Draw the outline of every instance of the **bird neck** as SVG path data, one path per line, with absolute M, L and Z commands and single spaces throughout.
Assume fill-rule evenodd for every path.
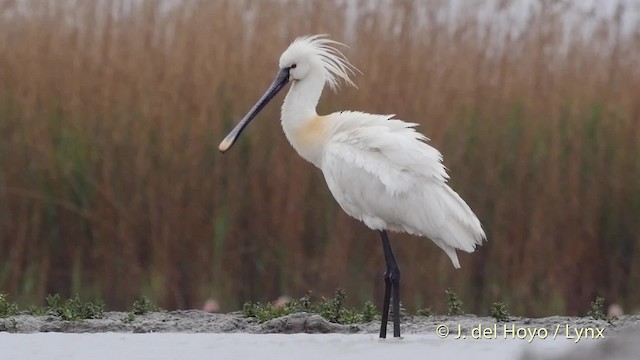
M 281 116 L 283 127 L 301 125 L 306 121 L 317 116 L 316 108 L 323 90 L 325 82 L 324 78 L 320 75 L 309 74 L 307 77 L 299 81 L 294 80 L 290 89 L 283 103 Z
M 325 81 L 323 77 L 319 77 L 315 78 L 308 76 L 303 80 L 294 82 L 286 97 L 282 109 L 282 127 L 286 136 L 290 143 L 300 156 L 319 167 L 323 145 L 325 141 L 327 127 L 323 117 L 317 115 L 316 108 L 324 86 Z

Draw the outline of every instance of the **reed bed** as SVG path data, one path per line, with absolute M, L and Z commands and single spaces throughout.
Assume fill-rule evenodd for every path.
M 219 141 L 253 104 L 274 76 L 279 55 L 298 34 L 325 33 L 352 46 L 344 52 L 365 75 L 354 78 L 359 88 L 324 94 L 319 113 L 348 109 L 397 114 L 398 118 L 414 121 L 444 155 L 453 186 L 478 214 L 490 240 L 474 254 L 461 254 L 462 269 L 454 270 L 446 256 L 428 240 L 397 234 L 391 235 L 403 275 L 403 303 L 408 310 L 429 306 L 441 312 L 447 307 L 443 289 L 450 287 L 460 295 L 467 311 L 486 314 L 491 303 L 503 299 L 517 315 L 583 314 L 597 294 L 631 309 L 640 307 L 640 63 L 640 27 L 629 26 L 629 16 L 639 10 L 620 6 L 612 17 L 571 10 L 571 2 L 538 1 L 521 20 L 509 2 L 470 2 L 453 14 L 446 1 L 322 1 L 269 0 L 98 1 L 0 0 L 0 288 L 27 304 L 52 293 L 103 298 L 110 308 L 124 308 L 142 293 L 166 308 L 200 307 L 206 298 L 218 298 L 223 310 L 237 310 L 244 301 L 266 301 L 284 294 L 299 298 L 308 291 L 329 297 L 337 286 L 348 290 L 350 304 L 381 299 L 384 264 L 377 234 L 341 212 L 327 190 L 320 172 L 297 157 L 283 136 L 278 121 L 281 96 L 262 113 L 233 150 L 223 156 L 216 151 Z M 567 12 L 572 12 L 578 26 L 567 26 Z

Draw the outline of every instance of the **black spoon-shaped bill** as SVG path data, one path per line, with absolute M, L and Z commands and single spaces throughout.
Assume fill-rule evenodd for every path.
M 235 142 L 245 128 L 255 117 L 275 96 L 289 81 L 289 68 L 283 68 L 285 69 L 280 69 L 271 85 L 265 93 L 247 114 L 236 126 L 222 141 L 219 145 L 219 150 L 223 153 L 227 151 Z

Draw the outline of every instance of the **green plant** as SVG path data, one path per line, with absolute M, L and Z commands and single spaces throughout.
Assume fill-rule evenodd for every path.
M 331 322 L 339 323 L 345 316 L 348 310 L 345 307 L 346 293 L 344 289 L 336 289 L 335 295 L 333 299 L 325 300 L 324 304 L 321 308 L 320 315 Z
M 47 313 L 60 317 L 64 320 L 73 321 L 85 319 L 99 319 L 104 317 L 104 303 L 100 300 L 96 300 L 83 303 L 77 293 L 74 297 L 65 300 L 67 301 L 62 301 L 59 294 L 48 295 L 46 299 L 47 305 Z
M 603 320 L 611 323 L 618 318 L 616 317 L 607 315 L 604 308 L 605 298 L 597 296 L 595 300 L 591 302 L 591 307 L 587 314 L 589 316 L 596 320 Z
M 288 315 L 295 312 L 296 308 L 294 306 L 288 305 L 281 307 L 274 307 L 272 303 L 246 302 L 243 306 L 243 315 L 247 317 L 251 317 L 256 319 L 260 322 L 264 322 L 272 319 Z
M 498 301 L 491 305 L 490 312 L 490 316 L 496 319 L 496 321 L 500 322 L 504 322 L 509 321 L 510 315 L 507 306 L 504 302 Z
M 429 317 L 433 316 L 434 314 L 434 312 L 430 309 L 432 308 L 424 308 L 417 310 L 416 315 L 420 316 Z
M 452 315 L 462 315 L 464 312 L 462 307 L 463 303 L 451 289 L 447 289 L 446 288 L 445 293 L 447 297 L 447 314 L 451 316 Z
M 133 306 L 131 312 L 135 315 L 142 315 L 147 313 L 161 311 L 162 309 L 151 301 L 149 298 L 143 295 L 134 301 Z
M 18 306 L 14 303 L 10 302 L 7 295 L 3 293 L 0 293 L 0 318 L 16 315 L 18 312 Z
M 360 313 L 361 318 L 353 322 L 368 322 L 376 320 L 379 316 L 379 313 L 377 309 L 374 304 L 370 301 L 365 301 L 365 302 L 362 309 Z
M 128 312 L 126 316 L 121 319 L 122 322 L 125 323 L 132 323 L 135 319 L 135 315 L 132 311 Z
M 42 307 L 33 305 L 31 305 L 27 308 L 26 313 L 33 316 L 43 316 L 47 314 L 47 312 L 48 312 L 46 307 Z
M 379 316 L 378 312 L 374 305 L 370 301 L 366 301 L 360 310 L 350 308 L 345 305 L 346 293 L 343 289 L 337 289 L 333 298 L 327 299 L 322 297 L 318 301 L 314 301 L 309 293 L 298 300 L 294 300 L 282 307 L 274 307 L 272 303 L 254 303 L 248 302 L 243 305 L 243 314 L 248 317 L 252 317 L 261 322 L 299 312 L 306 312 L 320 315 L 329 321 L 344 324 L 362 323 L 371 321 L 375 319 Z

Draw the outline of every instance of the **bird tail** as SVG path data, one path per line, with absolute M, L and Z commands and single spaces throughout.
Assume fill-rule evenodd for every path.
M 445 251 L 451 260 L 455 268 L 460 268 L 460 264 L 457 255 L 456 248 L 471 253 L 487 238 L 478 219 L 471 209 L 460 196 L 447 185 L 444 185 L 446 190 L 440 200 L 442 201 L 442 209 L 444 212 L 445 224 L 441 230 L 439 238 L 432 238 L 435 244 Z

